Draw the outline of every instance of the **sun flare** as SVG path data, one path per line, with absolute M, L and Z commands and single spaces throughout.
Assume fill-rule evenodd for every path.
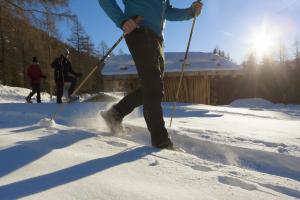
M 266 32 L 261 32 L 263 33 L 257 33 L 257 34 L 254 38 L 253 44 L 253 48 L 258 55 L 269 54 L 272 49 L 273 44 L 274 46 L 274 41 L 270 38 Z
M 278 46 L 279 38 L 278 40 L 279 31 L 278 30 L 270 29 L 266 23 L 264 22 L 261 27 L 255 30 L 252 35 L 250 40 L 251 44 L 251 51 L 254 52 L 258 59 L 262 59 L 265 55 L 269 55 L 273 53 L 276 48 L 277 44 Z

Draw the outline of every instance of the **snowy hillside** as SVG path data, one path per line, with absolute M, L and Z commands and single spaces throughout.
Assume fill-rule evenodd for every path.
M 34 104 L 24 104 L 24 98 L 30 90 L 0 86 L 0 200 L 21 199 L 64 199 L 101 199 L 105 200 L 124 199 L 136 200 L 145 199 L 177 199 L 181 200 L 216 199 L 240 200 L 265 199 L 300 199 L 300 105 L 276 105 L 261 99 L 238 100 L 227 106 L 220 107 L 190 104 L 179 104 L 172 128 L 168 129 L 175 144 L 186 152 L 160 150 L 150 147 L 150 140 L 140 108 L 125 119 L 128 134 L 117 137 L 109 134 L 98 112 L 107 108 L 112 102 L 97 102 L 66 104 L 55 120 L 56 124 L 52 127 L 41 126 L 40 120 L 50 117 L 60 106 L 54 103 Z M 169 122 L 172 104 L 164 103 L 166 125 Z M 49 102 L 49 97 L 45 94 L 44 101 Z

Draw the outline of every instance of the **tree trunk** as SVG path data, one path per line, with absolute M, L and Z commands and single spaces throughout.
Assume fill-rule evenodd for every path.
M 4 70 L 5 62 L 5 40 L 3 30 L 4 32 L 3 25 L 3 19 L 2 21 L 3 16 L 2 3 L 0 3 L 0 81 L 3 81 L 4 85 L 6 81 L 5 80 L 5 68 Z

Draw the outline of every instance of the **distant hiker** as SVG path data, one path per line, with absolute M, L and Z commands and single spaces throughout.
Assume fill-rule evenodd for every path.
M 170 4 L 170 0 L 131 0 L 123 1 L 125 5 L 124 14 L 115 0 L 98 0 L 101 6 L 114 23 L 126 33 L 126 42 L 137 68 L 139 78 L 141 82 L 141 88 L 140 88 L 124 97 L 120 102 L 113 106 L 108 110 L 100 113 L 113 133 L 122 131 L 122 121 L 124 117 L 130 113 L 137 107 L 143 105 L 143 112 L 146 123 L 151 135 L 152 147 L 161 148 L 173 149 L 173 144 L 169 137 L 165 124 L 161 104 L 164 92 L 163 85 L 164 60 L 163 43 L 163 32 L 165 20 L 176 21 L 188 20 L 201 13 L 202 3 L 199 1 L 194 2 L 191 7 L 184 9 L 173 8 Z M 143 16 L 143 20 L 138 26 L 133 19 L 134 16 Z
M 76 83 L 77 85 L 77 79 L 73 76 L 80 77 L 83 75 L 80 73 L 74 72 L 72 68 L 72 65 L 68 58 L 69 58 L 69 50 L 65 48 L 60 56 L 61 57 L 56 58 L 51 65 L 53 69 L 54 67 L 54 79 L 56 83 L 57 103 L 62 103 L 62 99 L 64 86 L 64 83 L 68 82 L 72 83 L 68 91 L 68 98 L 71 99 L 71 95 L 75 89 Z
M 27 95 L 26 100 L 28 103 L 32 103 L 31 99 L 34 94 L 37 93 L 37 103 L 41 103 L 40 90 L 40 86 L 41 78 L 47 79 L 46 78 L 46 76 L 42 74 L 42 72 L 40 68 L 40 66 L 36 57 L 33 57 L 32 62 L 32 63 L 27 69 L 27 76 L 29 79 L 31 86 L 32 90 L 28 96 Z

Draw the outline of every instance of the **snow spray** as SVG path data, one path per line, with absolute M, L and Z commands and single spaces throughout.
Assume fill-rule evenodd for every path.
M 57 126 L 56 125 L 55 121 L 53 119 L 45 118 L 43 119 L 41 119 L 38 124 L 40 124 L 38 125 L 45 128 L 49 128 Z

